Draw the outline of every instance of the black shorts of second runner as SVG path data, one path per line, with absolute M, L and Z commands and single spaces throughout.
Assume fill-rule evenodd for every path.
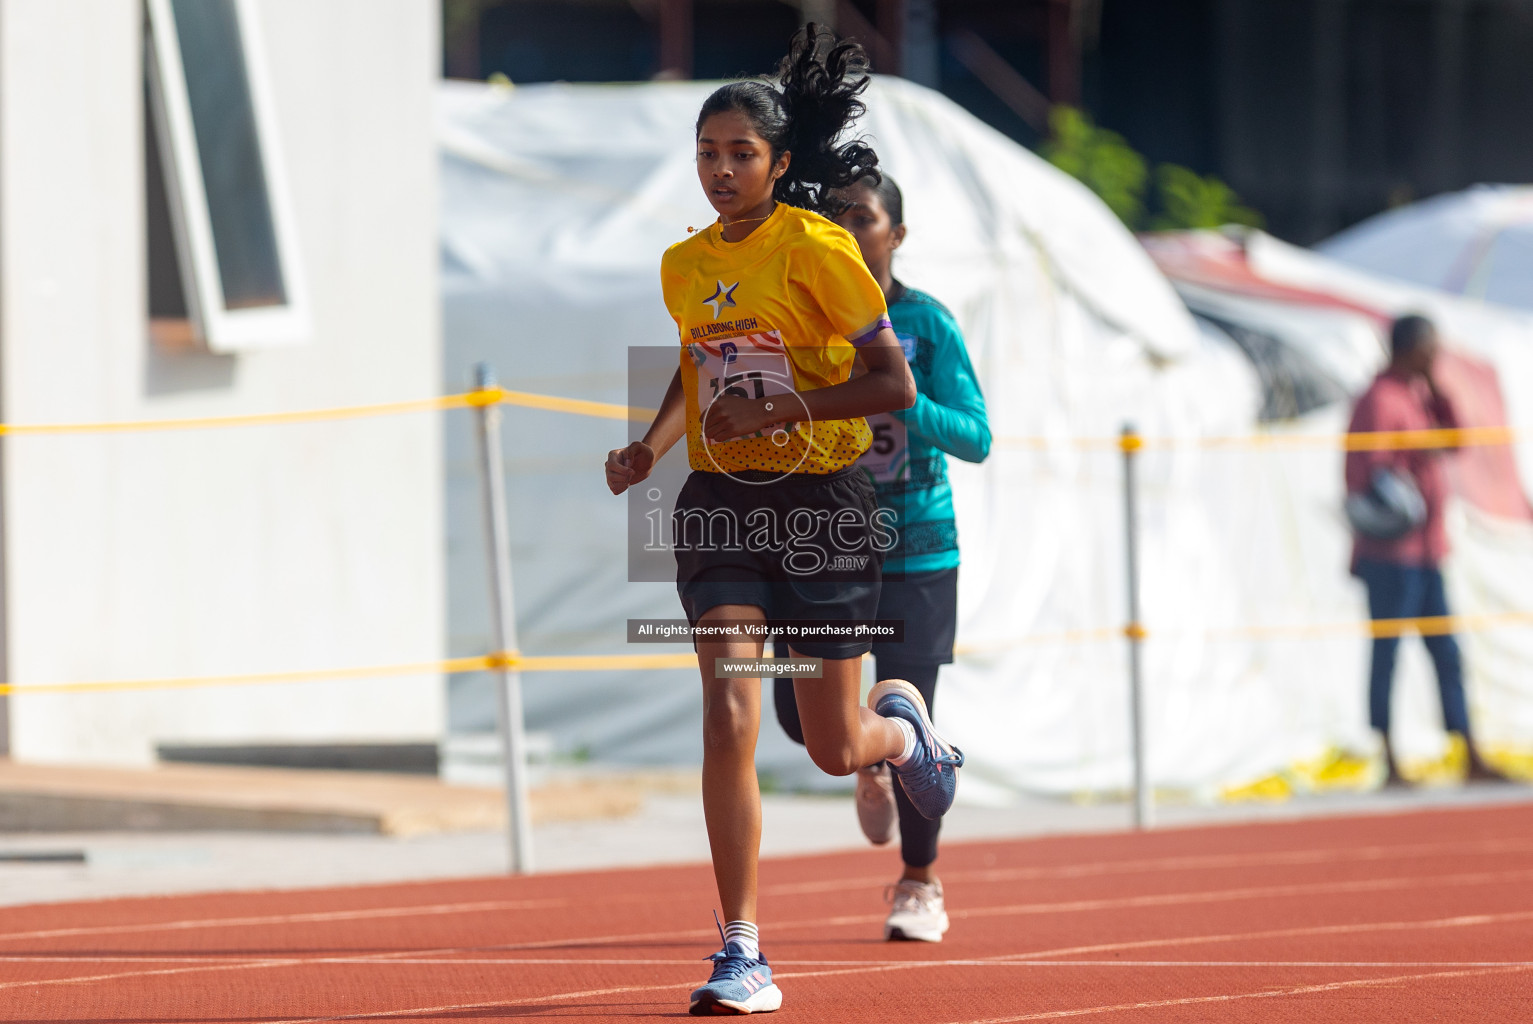
M 879 511 L 872 485 L 860 469 L 850 467 L 831 474 L 792 474 L 692 472 L 678 496 L 673 520 L 678 592 L 688 620 L 693 626 L 710 608 L 734 604 L 760 607 L 770 621 L 801 620 L 812 622 L 867 621 L 874 619 L 879 605 L 882 560 L 894 539 Z M 836 659 L 859 657 L 871 649 L 870 639 L 794 639 L 791 647 L 803 656 Z
M 901 580 L 883 582 L 877 613 L 878 620 L 903 620 L 903 642 L 876 642 L 870 647 L 874 656 L 881 660 L 906 664 L 939 665 L 952 663 L 956 626 L 957 566 L 948 569 L 905 575 Z

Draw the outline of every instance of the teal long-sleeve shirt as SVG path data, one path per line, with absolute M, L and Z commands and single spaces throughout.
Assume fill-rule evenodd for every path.
M 888 575 L 934 572 L 956 567 L 960 561 L 957 532 L 946 468 L 946 454 L 977 464 L 987 457 L 992 442 L 985 404 L 959 328 L 951 313 L 932 296 L 907 287 L 889 307 L 889 316 L 909 362 L 919 392 L 915 404 L 890 416 L 904 426 L 907 446 L 905 479 L 874 479 L 880 505 L 897 512 L 898 544 L 886 557 L 884 571 Z M 880 444 L 880 424 L 873 420 L 875 452 Z

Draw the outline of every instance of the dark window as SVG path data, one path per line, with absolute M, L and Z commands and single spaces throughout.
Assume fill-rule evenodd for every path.
M 171 0 L 225 306 L 229 310 L 286 304 L 287 296 L 237 13 L 233 0 Z
M 167 319 L 184 320 L 189 317 L 183 275 L 167 191 L 156 117 L 150 116 L 149 91 L 146 81 L 145 94 L 145 140 L 146 227 L 148 254 L 148 306 L 150 319 Z

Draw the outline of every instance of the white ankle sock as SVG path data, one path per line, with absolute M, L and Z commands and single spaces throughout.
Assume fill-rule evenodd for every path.
M 900 754 L 888 760 L 895 766 L 901 766 L 907 762 L 914 752 L 916 741 L 916 735 L 913 726 L 907 721 L 901 718 L 891 718 L 890 720 L 902 733 L 904 737 L 904 745 Z
M 726 923 L 724 927 L 724 936 L 726 945 L 732 942 L 743 949 L 745 953 L 752 957 L 759 957 L 759 933 L 758 926 L 753 922 L 741 920 L 735 920 Z

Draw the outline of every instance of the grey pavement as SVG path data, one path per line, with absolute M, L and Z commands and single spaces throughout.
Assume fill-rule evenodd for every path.
M 408 838 L 367 835 L 261 832 L 87 832 L 60 834 L 14 833 L 0 836 L 0 905 L 234 890 L 287 889 L 486 876 L 504 872 L 508 841 L 499 833 L 446 833 Z M 545 824 L 534 829 L 538 870 L 565 871 L 707 861 L 708 850 L 699 795 L 671 793 L 650 794 L 636 813 L 622 818 Z M 1217 805 L 1178 804 L 1157 808 L 1157 828 L 1510 803 L 1533 803 L 1533 787 L 1508 785 L 1300 797 L 1282 803 Z M 944 820 L 944 841 L 1023 839 L 1056 834 L 1121 831 L 1130 827 L 1130 806 L 1120 802 L 1085 804 L 1027 797 L 1005 807 L 956 806 Z M 768 795 L 763 798 L 763 856 L 773 856 L 868 848 L 858 829 L 849 796 Z M 15 857 L 83 854 L 83 862 L 27 861 Z

